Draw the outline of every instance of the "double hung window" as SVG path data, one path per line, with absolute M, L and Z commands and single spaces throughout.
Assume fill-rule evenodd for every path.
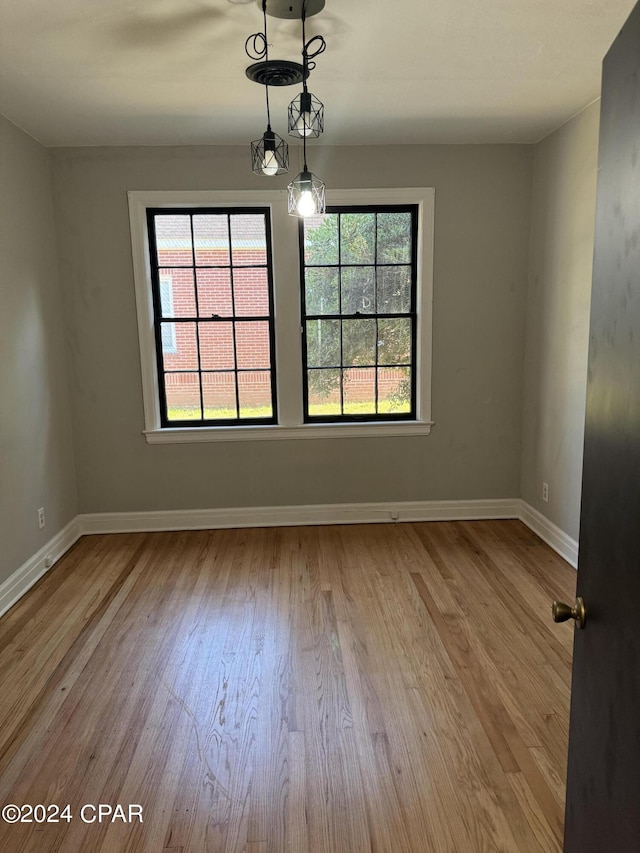
M 416 402 L 416 300 L 418 207 L 414 206 L 330 207 L 325 215 L 301 220 L 300 243 L 303 319 L 304 409 L 306 422 L 338 422 L 415 419 Z
M 147 214 L 151 279 L 152 283 L 160 416 L 162 427 L 207 426 L 234 423 L 261 424 L 276 423 L 273 312 L 273 295 L 269 211 L 265 209 L 201 209 L 192 210 L 148 209 Z

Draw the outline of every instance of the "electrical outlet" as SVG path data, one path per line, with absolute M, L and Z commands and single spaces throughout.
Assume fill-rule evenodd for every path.
M 38 509 L 37 517 L 38 515 L 38 525 L 39 529 L 43 529 L 45 526 L 45 511 L 43 507 L 42 507 Z
M 544 482 L 543 481 L 542 488 L 542 500 L 547 503 L 548 503 L 549 499 L 549 487 L 548 483 Z

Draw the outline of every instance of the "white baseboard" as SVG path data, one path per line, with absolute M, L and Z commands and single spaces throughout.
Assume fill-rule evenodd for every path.
M 119 513 L 86 514 L 77 516 L 81 530 L 85 534 L 225 528 L 364 523 L 381 523 L 395 521 L 423 521 L 519 518 L 519 499 L 497 499 L 493 500 L 393 502 L 375 503 L 263 507 Z
M 85 514 L 79 515 L 6 580 L 0 587 L 0 617 L 83 535 L 114 533 L 251 527 L 368 523 L 497 519 L 518 519 L 522 521 L 573 566 L 577 567 L 578 543 L 526 502 L 515 498 L 507 499 L 456 501 L 425 501 L 266 507 Z
M 83 534 L 279 526 L 366 523 L 381 523 L 395 521 L 427 521 L 501 519 L 517 518 L 523 522 L 575 568 L 578 557 L 578 543 L 530 505 L 520 499 L 506 499 L 457 501 L 425 501 L 237 508 L 143 512 L 86 514 L 77 517 Z
M 573 567 L 577 569 L 578 559 L 579 543 L 558 527 L 528 503 L 521 500 L 519 516 L 520 520 L 549 545 Z
M 77 516 L 51 539 L 35 554 L 14 572 L 5 582 L 0 585 L 0 617 L 12 607 L 24 594 L 32 586 L 63 556 L 82 535 Z

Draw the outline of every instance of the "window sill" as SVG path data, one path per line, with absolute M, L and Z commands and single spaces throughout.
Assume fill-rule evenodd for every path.
M 274 425 L 264 426 L 229 427 L 179 428 L 145 430 L 144 434 L 149 444 L 179 444 L 224 441 L 248 441 L 347 438 L 363 438 L 368 437 L 429 435 L 434 422 L 420 421 L 407 421 L 403 422 L 366 422 L 360 423 L 287 426 Z

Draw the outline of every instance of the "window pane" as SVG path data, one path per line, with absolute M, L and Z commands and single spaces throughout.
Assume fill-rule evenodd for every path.
M 235 214 L 230 217 L 231 223 L 232 257 L 234 266 L 243 265 L 255 265 L 266 264 L 267 260 L 266 251 L 266 242 L 265 219 L 262 214 Z
M 387 263 L 411 263 L 411 241 L 412 237 L 411 222 L 411 214 L 407 212 L 395 212 L 393 213 L 379 213 L 377 217 L 377 260 L 378 264 Z
M 236 322 L 236 352 L 238 369 L 246 369 L 269 368 L 271 360 L 270 355 L 269 326 L 267 322 L 257 321 L 253 322 Z
M 411 409 L 411 382 L 410 368 L 378 368 L 378 411 L 382 414 L 394 414 L 409 413 Z
M 375 302 L 375 267 L 358 267 L 354 268 L 343 268 L 341 274 L 342 308 L 342 314 L 369 313 L 375 313 L 376 309 Z
M 341 371 L 337 369 L 317 369 L 308 371 L 307 375 L 308 385 L 308 414 L 314 416 L 333 416 L 342 414 L 340 402 L 340 379 Z
M 328 267 L 324 268 L 307 268 L 305 275 L 305 310 L 308 315 L 319 314 L 339 314 L 338 279 L 338 270 Z
M 375 368 L 353 369 L 344 371 L 343 393 L 344 409 L 344 414 L 352 414 L 363 415 L 376 413 L 375 394 Z
M 176 344 L 175 323 L 167 322 L 162 321 L 160 325 L 162 349 L 163 353 L 172 354 L 176 352 Z
M 229 265 L 230 261 L 229 247 L 228 220 L 227 214 L 204 214 L 193 216 L 193 230 L 195 245 L 195 252 L 196 264 L 204 266 Z
M 160 267 L 193 266 L 193 261 L 190 216 L 186 215 L 161 215 L 154 217 L 156 245 L 157 249 L 157 265 Z
M 196 311 L 193 270 L 185 268 L 159 269 L 160 298 L 162 317 L 195 317 Z
M 397 267 L 379 267 L 377 271 L 377 309 L 379 313 L 408 313 L 411 309 L 411 267 L 399 266 Z
M 199 323 L 199 339 L 201 366 L 201 370 L 217 370 L 234 369 L 233 327 L 231 322 Z
M 271 384 L 270 373 L 265 371 L 238 372 L 238 382 L 240 413 L 241 418 L 270 418 L 273 414 L 271 392 Z
M 168 421 L 191 420 L 199 420 L 201 416 L 199 373 L 167 373 L 164 378 L 167 409 L 167 417 Z
M 168 327 L 172 330 L 165 332 L 164 327 L 162 336 L 164 342 L 165 336 L 172 336 L 174 347 L 168 350 L 163 348 L 163 365 L 165 370 L 198 370 L 198 352 L 195 323 L 189 322 L 181 322 L 161 324 Z
M 308 367 L 335 367 L 340 365 L 340 320 L 312 320 L 306 322 L 307 361 Z
M 411 320 L 402 318 L 397 319 L 379 319 L 378 338 L 378 363 L 383 364 L 408 364 L 411 359 Z
M 338 214 L 327 214 L 322 216 L 312 216 L 304 218 L 305 263 L 311 265 L 329 265 L 338 263 Z
M 250 268 L 248 269 L 235 269 L 233 279 L 235 316 L 269 316 L 268 279 L 267 268 Z
M 376 320 L 343 320 L 343 362 L 344 366 L 359 365 L 376 365 Z
M 345 213 L 340 215 L 340 241 L 341 255 L 340 260 L 342 264 L 370 264 L 375 262 L 375 213 Z
M 229 269 L 198 269 L 196 273 L 198 293 L 198 309 L 201 317 L 210 317 L 214 316 L 229 317 L 233 315 L 233 311 L 231 291 L 231 275 Z
M 237 419 L 235 373 L 202 373 L 204 413 L 205 419 L 210 420 Z

